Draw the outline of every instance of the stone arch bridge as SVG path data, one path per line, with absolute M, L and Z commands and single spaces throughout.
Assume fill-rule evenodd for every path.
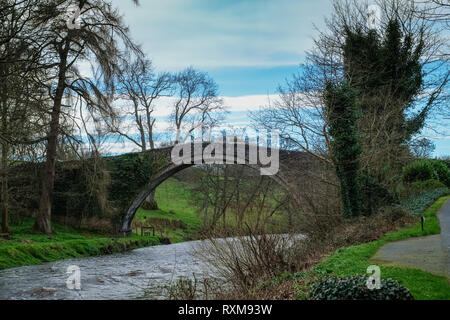
M 320 174 L 321 163 L 311 156 L 303 152 L 275 149 L 260 148 L 256 145 L 235 143 L 221 146 L 203 142 L 161 148 L 138 153 L 132 153 L 116 156 L 57 163 L 52 211 L 52 219 L 59 222 L 91 229 L 103 229 L 128 236 L 131 232 L 131 223 L 136 212 L 148 195 L 164 181 L 180 171 L 192 166 L 208 163 L 220 163 L 246 165 L 273 179 L 287 191 L 298 206 L 305 204 L 304 193 L 306 185 L 314 183 Z M 38 209 L 41 169 L 39 165 L 25 164 L 11 169 L 9 175 L 13 198 L 12 202 L 18 211 L 24 211 L 26 215 L 34 212 Z

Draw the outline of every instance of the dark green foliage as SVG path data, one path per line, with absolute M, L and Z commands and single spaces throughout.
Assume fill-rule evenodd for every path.
M 442 160 L 439 160 L 446 165 L 449 170 L 450 170 L 450 159 L 446 159 Z
M 443 188 L 424 192 L 418 195 L 412 196 L 402 201 L 401 205 L 406 208 L 412 213 L 417 215 L 421 213 L 425 210 L 435 201 L 441 197 L 449 194 L 449 189 Z
M 12 218 L 14 215 L 25 216 L 33 213 L 33 209 L 38 208 L 39 204 L 39 194 L 41 185 L 40 174 L 40 167 L 31 163 L 22 164 L 10 167 L 8 171 L 8 182 L 10 194 L 9 201 L 9 205 L 13 213 Z
M 382 32 L 357 30 L 349 28 L 345 34 L 345 43 L 342 49 L 344 57 L 344 74 L 350 86 L 358 92 L 356 99 L 359 105 L 361 116 L 358 122 L 358 127 L 361 134 L 362 153 L 361 158 L 362 164 L 374 179 L 393 193 L 401 177 L 398 173 L 410 157 L 409 143 L 414 135 L 421 131 L 430 108 L 424 103 L 425 107 L 419 108 L 418 103 L 423 87 L 422 63 L 420 59 L 423 51 L 423 43 L 421 34 L 404 34 L 398 20 L 392 19 Z
M 372 290 L 368 289 L 366 284 L 368 277 L 359 275 L 342 278 L 334 277 L 329 277 L 315 283 L 311 286 L 310 299 L 315 300 L 415 300 L 409 291 L 409 290 L 401 285 L 396 281 L 392 279 L 381 279 L 381 288 Z
M 372 177 L 367 174 L 360 174 L 360 181 L 362 201 L 362 211 L 364 215 L 370 215 L 376 212 L 380 207 L 395 205 L 399 203 L 398 199 L 391 195 L 391 193 L 385 188 L 376 182 Z
M 91 173 L 89 169 L 90 165 L 90 161 L 80 161 L 78 162 L 57 163 L 53 194 L 52 211 L 55 216 L 72 216 L 87 217 L 98 214 L 100 215 L 102 210 L 96 198 L 96 194 L 88 192 L 88 182 L 86 178 Z
M 52 215 L 55 220 L 71 224 L 75 221 L 80 225 L 83 219 L 95 217 L 106 221 L 110 221 L 113 226 L 118 227 L 122 220 L 127 208 L 137 195 L 151 179 L 154 165 L 160 165 L 150 158 L 150 153 L 135 153 L 112 157 L 107 157 L 100 159 L 89 159 L 76 161 L 58 162 L 56 166 L 55 183 L 52 207 Z M 11 168 L 9 180 L 14 196 L 12 203 L 13 211 L 22 210 L 29 215 L 37 210 L 39 204 L 40 174 L 41 166 L 25 164 Z
M 450 170 L 444 162 L 440 160 L 430 160 L 432 164 L 434 170 L 438 178 L 438 180 L 450 188 Z
M 329 134 L 332 138 L 332 153 L 336 167 L 337 175 L 341 184 L 341 196 L 343 207 L 343 214 L 346 218 L 361 216 L 361 197 L 358 173 L 360 165 L 359 162 L 361 151 L 357 126 L 358 112 L 358 107 L 355 99 L 357 94 L 346 82 L 338 87 L 328 83 L 326 90 L 326 104 L 329 121 L 329 126 L 328 130 Z
M 422 159 L 424 160 L 419 160 L 415 161 L 408 165 L 403 168 L 403 180 L 409 183 L 417 181 L 423 181 L 433 179 L 439 179 L 435 171 L 431 161 L 426 159 Z
M 404 181 L 410 183 L 420 181 L 432 180 L 437 180 L 444 184 L 445 186 L 450 187 L 450 170 L 443 161 L 435 159 L 421 159 L 413 162 L 403 168 L 403 177 Z
M 127 206 L 129 203 L 145 185 L 149 182 L 152 175 L 152 165 L 148 153 L 133 153 L 131 154 L 126 154 L 119 157 L 113 157 L 105 159 L 111 174 L 111 184 L 109 188 L 109 195 L 120 207 Z
M 401 132 L 400 142 L 409 140 L 411 136 L 420 131 L 423 126 L 428 109 L 426 108 L 408 120 L 405 111 L 413 107 L 414 98 L 421 92 L 423 82 L 422 67 L 420 60 L 424 45 L 420 35 L 404 35 L 401 30 L 401 26 L 397 20 L 390 20 L 382 39 L 373 29 L 365 34 L 361 30 L 353 31 L 348 30 L 346 36 L 346 42 L 343 49 L 344 53 L 344 63 L 345 69 L 352 86 L 360 92 L 359 100 L 362 113 L 375 112 L 381 114 L 387 112 L 391 113 L 389 128 Z M 375 101 L 371 101 L 369 97 L 378 97 L 385 92 L 393 94 L 397 100 L 391 103 L 402 105 L 394 110 L 392 105 L 387 104 L 381 105 Z M 418 36 L 414 40 L 412 36 Z M 397 114 L 392 114 L 393 110 Z
M 430 179 L 430 180 L 423 181 L 419 181 L 412 183 L 410 188 L 412 193 L 415 194 L 421 193 L 425 191 L 429 191 L 437 189 L 445 189 L 446 185 L 439 181 L 434 179 Z

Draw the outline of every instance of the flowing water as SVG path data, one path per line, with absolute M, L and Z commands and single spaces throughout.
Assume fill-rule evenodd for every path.
M 57 261 L 40 265 L 19 267 L 0 271 L 0 300 L 13 299 L 85 299 L 89 300 L 100 299 L 166 299 L 166 291 L 165 287 L 177 281 L 180 277 L 201 280 L 212 275 L 217 276 L 211 265 L 207 264 L 195 255 L 196 251 L 208 254 L 211 243 L 206 241 L 194 241 L 175 244 L 154 246 L 138 249 L 125 253 L 101 256 Z M 80 271 L 81 290 L 72 290 L 68 288 L 66 282 L 73 273 L 68 273 L 68 267 L 77 266 Z M 293 236 L 285 235 L 272 235 L 292 245 L 297 240 L 305 239 L 303 235 L 298 234 Z M 239 251 L 240 240 L 245 238 L 238 238 L 216 239 L 220 243 L 234 243 L 234 247 Z
M 57 261 L 40 265 L 19 267 L 0 271 L 0 299 L 138 299 L 164 299 L 164 287 L 181 277 L 202 279 L 206 274 L 207 266 L 192 254 L 193 250 L 197 249 L 202 241 L 195 241 L 176 244 L 147 247 L 120 254 Z M 73 265 L 80 267 L 81 279 L 81 290 L 71 290 L 67 288 L 66 281 L 70 275 L 67 271 L 68 267 Z

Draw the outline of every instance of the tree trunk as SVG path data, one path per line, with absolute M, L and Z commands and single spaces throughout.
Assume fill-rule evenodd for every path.
M 181 133 L 181 129 L 179 125 L 177 125 L 176 134 L 175 144 L 179 144 L 180 142 Z
M 135 110 L 135 120 L 138 127 L 139 132 L 141 141 L 141 148 L 143 152 L 147 150 L 146 141 L 146 137 L 144 127 L 142 122 L 142 118 L 139 114 L 139 106 L 137 101 L 135 100 L 137 99 L 133 99 L 134 106 Z
M 157 190 L 153 190 L 147 197 L 144 203 L 143 204 L 143 208 L 147 210 L 157 210 L 159 209 L 157 203 L 155 199 L 155 191 Z
M 59 67 L 58 84 L 55 95 L 53 107 L 51 115 L 50 129 L 47 142 L 46 159 L 42 181 L 42 187 L 39 211 L 35 221 L 34 229 L 45 234 L 49 234 L 52 232 L 51 223 L 51 209 L 54 184 L 55 170 L 57 147 L 57 142 L 60 126 L 60 117 L 62 101 L 65 89 L 66 71 L 67 61 L 69 46 L 69 42 L 67 39 L 66 43 L 66 47 L 60 51 L 60 56 L 61 58 Z
M 3 141 L 2 145 L 1 174 L 1 200 L 2 222 L 2 233 L 9 233 L 8 216 L 8 181 L 7 170 L 8 164 L 7 160 L 8 152 L 8 143 L 5 141 Z M 3 71 L 4 69 L 2 67 L 2 78 L 4 81 L 1 88 L 1 103 L 2 121 L 1 125 L 2 125 L 1 131 L 5 134 L 8 130 L 8 119 L 7 94 L 8 90 L 7 85 L 8 81 L 6 77 L 4 77 Z
M 2 216 L 2 233 L 9 233 L 8 216 L 8 203 L 9 199 L 8 190 L 8 178 L 7 174 L 8 164 L 7 159 L 8 151 L 8 147 L 5 142 L 2 146 L 2 158 L 1 162 L 2 174 L 1 188 L 2 192 L 1 197 L 2 206 L 1 204 Z
M 150 123 L 149 128 L 149 139 L 150 147 L 152 150 L 156 148 L 155 147 L 153 137 L 153 127 L 155 120 L 154 120 Z

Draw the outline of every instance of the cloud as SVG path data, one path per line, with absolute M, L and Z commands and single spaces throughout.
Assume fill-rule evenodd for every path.
M 120 1 L 119 7 L 124 16 L 125 22 L 130 25 L 131 35 L 139 42 L 154 61 L 156 66 L 165 70 L 178 69 L 191 65 L 198 67 L 241 66 L 275 66 L 298 64 L 301 60 L 302 54 L 312 46 L 313 23 L 321 26 L 324 17 L 331 11 L 331 2 L 327 0 L 304 1 L 294 0 L 280 0 L 276 1 L 260 0 L 197 0 L 193 1 L 179 0 L 164 1 L 154 0 L 144 0 L 139 7 L 131 6 L 129 1 Z
M 233 112 L 252 111 L 258 110 L 262 107 L 268 105 L 269 101 L 276 99 L 279 95 L 247 95 L 249 96 L 229 97 L 221 97 L 225 106 L 227 111 Z M 171 107 L 177 99 L 176 97 L 162 97 L 155 102 L 155 108 L 153 116 L 158 117 L 166 117 L 170 116 L 171 112 Z M 116 106 L 120 108 L 126 108 L 126 105 L 130 103 L 122 99 L 118 99 L 115 103 Z
M 448 136 L 422 136 L 415 139 L 419 140 L 423 139 L 438 140 L 450 140 L 450 135 Z

